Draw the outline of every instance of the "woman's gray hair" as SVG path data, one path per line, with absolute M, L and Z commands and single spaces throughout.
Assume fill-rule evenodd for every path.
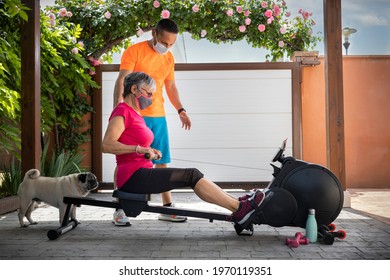
M 135 84 L 139 90 L 143 87 L 141 86 L 147 86 L 151 88 L 152 92 L 154 92 L 156 87 L 155 80 L 148 75 L 142 72 L 133 72 L 129 74 L 124 78 L 124 87 L 123 98 L 124 98 L 131 93 L 131 87 Z

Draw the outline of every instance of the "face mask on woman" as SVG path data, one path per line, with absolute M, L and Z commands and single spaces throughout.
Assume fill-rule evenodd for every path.
M 152 98 L 148 96 L 145 95 L 140 91 L 141 94 L 138 96 L 136 96 L 136 101 L 138 104 L 139 109 L 143 110 L 144 109 L 148 107 L 152 104 Z

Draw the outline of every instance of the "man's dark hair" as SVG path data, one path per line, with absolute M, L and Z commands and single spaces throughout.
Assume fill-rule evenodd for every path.
M 157 23 L 156 30 L 157 34 L 161 34 L 163 30 L 164 31 L 171 33 L 177 34 L 179 33 L 179 29 L 177 25 L 173 20 L 167 19 L 162 19 Z

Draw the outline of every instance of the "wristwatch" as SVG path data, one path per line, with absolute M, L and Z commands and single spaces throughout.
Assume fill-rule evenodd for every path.
M 185 112 L 187 111 L 183 108 L 179 108 L 181 109 L 178 109 L 178 113 L 180 116 L 180 113 L 184 111 Z

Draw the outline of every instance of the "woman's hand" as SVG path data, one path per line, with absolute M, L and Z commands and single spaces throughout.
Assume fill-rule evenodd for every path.
M 151 160 L 155 159 L 157 160 L 161 159 L 162 155 L 161 151 L 157 150 L 158 149 L 148 148 L 141 147 L 138 149 L 138 153 L 141 154 L 147 154 L 149 155 L 148 159 Z
M 159 160 L 162 158 L 162 154 L 161 151 L 157 150 L 158 149 L 153 149 L 154 153 L 155 154 L 154 159 Z

